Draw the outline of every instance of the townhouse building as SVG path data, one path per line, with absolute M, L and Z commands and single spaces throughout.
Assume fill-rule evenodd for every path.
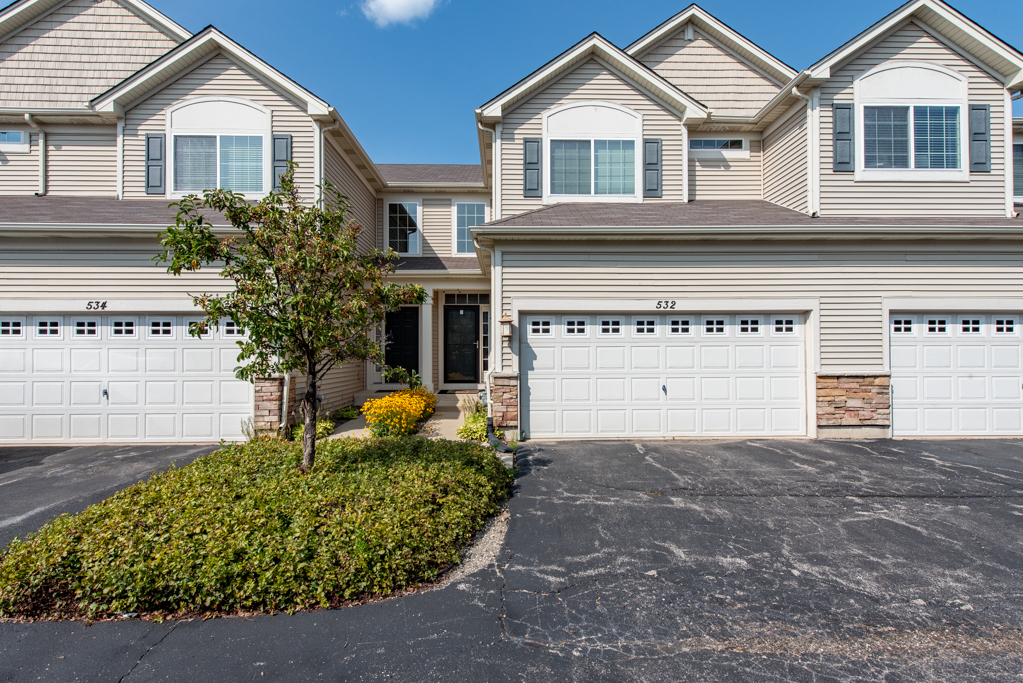
M 186 194 L 223 186 L 255 199 L 273 191 L 281 168 L 295 160 L 303 199 L 322 202 L 316 186 L 327 180 L 349 197 L 366 248 L 394 248 L 402 255 L 394 280 L 422 283 L 431 297 L 425 305 L 393 312 L 377 334 L 391 364 L 416 370 L 434 391 L 487 391 L 496 423 L 521 438 L 1007 436 L 1023 435 L 1023 135 L 1023 120 L 1012 120 L 1012 101 L 1023 89 L 1023 54 L 940 0 L 912 0 L 802 71 L 787 65 L 694 4 L 624 48 L 594 33 L 476 109 L 479 165 L 374 164 L 336 109 L 211 26 L 193 35 L 140 0 L 21 0 L 0 11 L 0 443 L 177 442 L 241 438 L 246 420 L 271 429 L 284 420 L 301 377 L 236 381 L 238 327 L 229 323 L 200 340 L 188 336 L 193 294 L 225 290 L 215 271 L 174 278 L 153 262 L 159 232 L 175 219 L 170 203 Z M 375 366 L 337 368 L 323 387 L 325 408 L 337 408 L 390 388 Z

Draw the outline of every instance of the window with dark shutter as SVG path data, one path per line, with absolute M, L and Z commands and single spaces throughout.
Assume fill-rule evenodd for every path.
M 288 170 L 288 162 L 292 160 L 292 136 L 289 134 L 275 134 L 273 137 L 273 190 L 276 191 L 280 190 L 280 176 Z
M 658 198 L 662 197 L 662 139 L 644 139 L 643 197 Z
M 850 103 L 834 103 L 833 108 L 833 172 L 855 172 L 855 148 L 854 137 L 855 133 L 854 116 L 854 105 Z
M 990 150 L 991 146 L 990 133 L 990 104 L 969 104 L 970 161 L 970 173 L 991 173 L 991 157 Z
M 146 134 L 146 152 L 145 185 L 147 194 L 166 194 L 165 184 L 166 170 L 166 147 L 164 134 Z
M 542 138 L 525 138 L 524 143 L 524 158 L 523 197 L 542 197 Z

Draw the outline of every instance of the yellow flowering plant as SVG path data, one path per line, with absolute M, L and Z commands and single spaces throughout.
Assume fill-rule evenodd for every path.
M 377 437 L 404 436 L 414 433 L 417 424 L 433 413 L 437 402 L 436 395 L 424 388 L 404 389 L 375 400 L 367 400 L 362 409 L 372 434 Z

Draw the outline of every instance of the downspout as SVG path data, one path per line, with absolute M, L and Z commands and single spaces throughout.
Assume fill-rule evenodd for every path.
M 318 201 L 321 210 L 324 205 L 324 197 L 322 187 L 325 180 L 324 176 L 325 162 L 325 137 L 328 132 L 335 130 L 340 126 L 340 121 L 336 121 L 329 126 L 320 128 L 319 145 L 319 152 L 317 162 L 318 166 L 317 170 L 318 184 L 317 192 L 319 196 Z M 321 124 L 317 123 L 318 127 Z
M 497 220 L 501 218 L 501 201 L 500 197 L 499 164 L 500 146 L 498 134 L 501 124 L 497 124 L 494 129 L 485 127 L 481 122 L 477 121 L 479 130 L 491 133 L 492 137 L 492 211 L 491 220 Z
M 806 101 L 807 105 L 806 109 L 807 161 L 807 172 L 808 214 L 812 217 L 816 216 L 817 212 L 815 202 L 813 164 L 813 153 L 814 137 L 812 133 L 812 98 L 799 92 L 798 87 L 793 86 L 791 94 L 795 97 Z
M 491 346 L 491 371 L 485 375 L 487 403 L 487 442 L 501 453 L 513 453 L 514 449 L 509 447 L 494 435 L 493 416 L 493 404 L 491 390 L 491 376 L 496 367 L 496 357 L 503 356 L 503 348 L 499 348 L 492 341 Z M 494 282 L 496 274 L 495 263 L 496 255 L 495 250 L 480 245 L 477 238 L 473 236 L 474 245 L 478 248 L 489 253 L 491 257 L 491 289 L 494 293 Z M 499 332 L 499 327 L 495 328 L 495 323 L 500 325 L 494 315 L 494 306 L 491 305 L 491 340 L 495 338 L 495 329 Z M 492 297 L 501 302 L 497 308 L 500 313 L 503 308 L 503 300 L 496 296 Z
M 283 393 L 281 406 L 280 428 L 283 432 L 288 428 L 288 414 L 290 394 L 291 373 L 284 373 Z
M 26 113 L 24 116 L 26 123 L 38 132 L 40 145 L 39 172 L 39 190 L 35 196 L 45 196 L 47 193 L 47 146 L 46 133 L 39 124 L 35 121 L 30 113 Z

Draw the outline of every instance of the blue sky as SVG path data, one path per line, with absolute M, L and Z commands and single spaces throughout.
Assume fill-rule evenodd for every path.
M 148 0 L 192 32 L 212 24 L 337 108 L 376 163 L 479 163 L 473 110 L 594 30 L 623 47 L 688 5 L 688 0 L 514 0 L 510 2 L 487 0 L 252 0 Z M 774 4 L 760 0 L 702 0 L 699 5 L 797 70 L 808 66 L 901 4 L 898 0 L 859 0 L 855 3 L 797 0 Z M 960 0 L 952 5 L 1011 44 L 1023 50 L 1023 29 L 1019 0 Z M 1023 116 L 1023 101 L 1016 101 L 1015 116 Z

